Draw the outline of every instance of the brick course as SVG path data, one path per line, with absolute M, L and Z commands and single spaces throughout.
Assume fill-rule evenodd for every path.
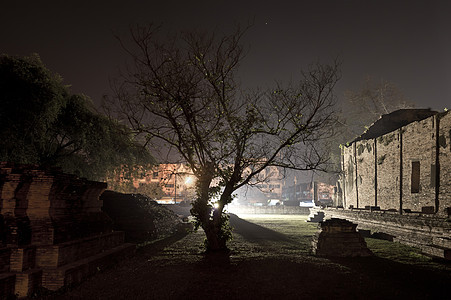
M 360 139 L 343 148 L 342 153 L 342 179 L 344 183 L 343 196 L 344 207 L 351 208 L 377 207 L 381 209 L 402 211 L 406 210 L 434 214 L 444 217 L 451 213 L 451 116 L 449 112 L 435 114 L 422 120 L 412 122 L 393 131 L 368 140 Z M 418 182 L 415 183 L 415 175 L 419 175 Z M 414 171 L 414 164 L 418 169 Z
M 388 232 L 393 235 L 395 240 L 420 247 L 423 251 L 432 255 L 451 259 L 451 232 L 448 224 L 451 213 L 451 112 L 437 113 L 420 110 L 415 117 L 416 110 L 405 110 L 396 112 L 385 117 L 388 123 L 404 124 L 398 128 L 392 127 L 393 131 L 384 130 L 384 122 L 380 122 L 375 130 L 366 133 L 346 147 L 342 148 L 342 173 L 344 210 L 331 210 L 328 217 L 344 218 L 375 231 Z M 401 121 L 397 123 L 393 116 L 400 117 Z
M 114 258 L 132 252 L 136 246 L 132 244 L 124 244 L 124 232 L 112 232 L 112 220 L 101 210 L 102 202 L 98 196 L 107 188 L 105 183 L 91 181 L 63 173 L 57 169 L 42 169 L 37 166 L 0 163 L 0 300 L 15 294 L 25 297 L 41 286 L 54 290 L 68 284 L 77 283 L 98 270 L 114 262 Z

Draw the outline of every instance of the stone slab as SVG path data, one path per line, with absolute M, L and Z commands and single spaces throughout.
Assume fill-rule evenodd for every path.
M 31 269 L 33 270 L 28 270 L 20 273 L 16 273 L 15 290 L 15 294 L 20 298 L 30 296 L 36 291 L 40 288 L 42 281 L 42 273 L 43 273 L 41 269 Z

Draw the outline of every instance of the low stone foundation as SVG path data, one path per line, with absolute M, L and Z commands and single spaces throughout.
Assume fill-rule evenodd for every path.
M 401 215 L 395 211 L 371 210 L 332 208 L 326 208 L 321 210 L 325 213 L 326 219 L 333 218 L 339 218 L 347 220 L 357 224 L 359 230 L 366 230 L 373 234 L 383 234 L 392 241 L 398 242 L 421 249 L 423 253 L 448 260 L 451 260 L 451 223 L 449 218 L 429 214 L 417 213 L 405 213 Z
M 319 223 L 320 230 L 314 237 L 312 243 L 314 254 L 319 256 L 334 257 L 349 257 L 370 256 L 374 254 L 367 248 L 366 243 L 362 236 L 356 230 L 357 224 L 341 219 L 333 218 Z

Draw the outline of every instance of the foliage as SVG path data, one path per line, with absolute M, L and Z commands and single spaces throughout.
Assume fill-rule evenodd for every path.
M 61 77 L 50 72 L 44 65 L 37 55 L 26 57 L 14 57 L 6 55 L 0 55 L 0 135 L 0 160 L 21 163 L 63 167 L 64 171 L 93 179 L 103 179 L 107 171 L 126 163 L 135 163 L 152 160 L 150 156 L 133 138 L 132 131 L 117 121 L 96 113 L 90 99 L 83 95 L 76 95 L 70 94 L 68 87 L 64 85 Z
M 240 41 L 245 31 L 238 29 L 230 35 L 218 36 L 205 33 L 183 33 L 169 37 L 162 37 L 159 30 L 151 25 L 147 27 L 138 27 L 131 31 L 131 44 L 122 43 L 133 60 L 133 68 L 118 81 L 116 90 L 118 109 L 117 113 L 130 122 L 132 128 L 141 132 L 149 144 L 159 141 L 176 150 L 197 178 L 196 191 L 198 195 L 191 212 L 205 232 L 210 250 L 226 249 L 226 240 L 231 236 L 227 232 L 227 218 L 223 217 L 223 207 L 232 201 L 233 192 L 245 185 L 262 181 L 259 175 L 268 165 L 299 170 L 311 170 L 324 169 L 327 165 L 327 147 L 319 142 L 331 134 L 334 121 L 334 100 L 333 89 L 339 77 L 338 64 L 326 65 L 314 65 L 302 74 L 302 80 L 296 84 L 289 84 L 260 92 L 250 92 L 242 89 L 236 76 L 238 68 L 245 54 Z

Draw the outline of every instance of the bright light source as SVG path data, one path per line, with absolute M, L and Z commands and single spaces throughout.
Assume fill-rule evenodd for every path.
M 213 203 L 215 204 L 213 205 L 215 208 L 219 208 L 219 203 L 215 202 L 217 203 Z
M 193 178 L 191 176 L 187 176 L 189 177 L 186 177 L 185 182 L 186 185 L 190 185 L 193 181 Z

